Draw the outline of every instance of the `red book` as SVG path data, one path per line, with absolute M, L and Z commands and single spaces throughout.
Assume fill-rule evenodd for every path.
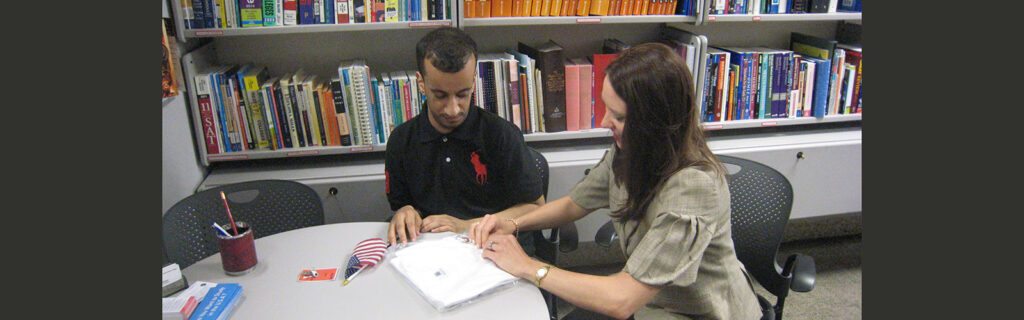
M 297 0 L 283 0 L 282 3 L 284 21 L 283 25 L 298 25 L 298 5 Z
M 336 23 L 340 24 L 345 23 L 349 23 L 349 11 L 350 9 L 349 0 L 336 0 L 335 4 L 336 4 L 335 12 L 336 14 Z
M 605 113 L 605 108 L 604 103 L 601 97 L 605 74 L 604 71 L 607 66 L 617 57 L 617 54 L 594 54 L 591 60 L 593 67 L 593 94 L 594 107 L 593 114 L 594 122 L 597 127 L 600 127 Z
M 594 84 L 593 81 L 593 65 L 585 59 L 579 58 L 574 58 L 573 62 L 580 66 L 579 88 L 580 92 L 579 96 L 580 98 L 579 129 L 589 129 L 593 128 L 593 106 L 592 93 Z
M 209 82 L 210 78 L 209 74 L 202 74 L 195 77 L 196 81 L 196 93 L 200 111 L 200 117 L 204 134 L 204 141 L 206 146 L 207 154 L 217 154 L 221 152 L 220 144 L 218 141 L 217 134 L 219 125 L 214 115 L 212 103 L 210 97 L 212 90 Z
M 845 62 L 855 66 L 854 81 L 852 94 L 849 98 L 851 102 L 851 113 L 861 113 L 859 96 L 862 79 L 861 64 L 862 66 L 862 52 L 847 49 L 843 49 L 845 52 Z
M 573 61 L 567 59 L 565 62 L 565 93 L 566 131 L 578 131 L 580 127 L 580 66 Z

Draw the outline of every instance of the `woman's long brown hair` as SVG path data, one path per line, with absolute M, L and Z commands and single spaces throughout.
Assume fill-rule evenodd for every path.
M 606 74 L 615 92 L 626 103 L 626 118 L 622 135 L 622 148 L 613 161 L 612 165 L 616 178 L 616 184 L 625 185 L 628 197 L 625 205 L 611 215 L 620 221 L 640 219 L 656 194 L 670 177 L 681 169 L 693 166 L 709 167 L 717 176 L 722 177 L 724 170 L 707 146 L 697 115 L 699 109 L 696 105 L 693 93 L 693 78 L 681 57 L 667 46 L 659 43 L 646 43 L 625 50 L 607 67 Z

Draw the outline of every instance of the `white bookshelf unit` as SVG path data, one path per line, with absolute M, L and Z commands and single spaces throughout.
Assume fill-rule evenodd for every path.
M 325 202 L 326 223 L 381 220 L 391 215 L 384 193 L 383 161 L 385 145 L 292 148 L 279 150 L 206 154 L 195 101 L 193 77 L 199 66 L 254 63 L 267 66 L 272 77 L 302 68 L 313 75 L 331 76 L 341 60 L 366 59 L 372 75 L 399 70 L 415 70 L 415 42 L 433 28 L 451 26 L 465 30 L 476 40 L 480 53 L 502 52 L 516 47 L 517 42 L 535 45 L 551 39 L 562 45 L 567 59 L 599 53 L 602 40 L 613 37 L 631 45 L 658 40 L 658 30 L 663 24 L 706 36 L 708 46 L 763 46 L 788 50 L 790 31 L 832 39 L 839 20 L 859 22 L 862 13 L 727 15 L 707 15 L 708 0 L 698 0 L 700 12 L 693 16 L 629 16 L 462 18 L 462 0 L 454 0 L 454 19 L 433 21 L 185 30 L 180 18 L 181 8 L 178 1 L 171 1 L 179 38 L 197 48 L 182 58 L 186 88 L 185 95 L 192 117 L 192 128 L 181 128 L 180 133 L 194 136 L 198 161 L 209 168 L 209 174 L 198 187 L 198 191 L 229 183 L 268 178 L 297 180 L 315 188 Z M 794 218 L 798 218 L 860 212 L 861 114 L 775 119 L 759 119 L 704 123 L 713 152 L 744 157 L 768 164 L 786 175 L 794 186 Z M 534 133 L 523 136 L 528 144 L 544 153 L 551 166 L 550 200 L 563 196 L 583 177 L 583 171 L 595 165 L 612 141 L 610 130 L 598 128 L 571 132 Z M 589 242 L 608 216 L 594 214 L 577 223 L 581 242 Z

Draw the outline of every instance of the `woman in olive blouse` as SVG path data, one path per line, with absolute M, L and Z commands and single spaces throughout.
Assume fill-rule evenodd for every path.
M 607 68 L 601 96 L 607 109 L 601 125 L 613 131 L 615 144 L 598 164 L 567 196 L 549 203 L 517 219 L 501 219 L 491 214 L 470 227 L 468 234 L 484 251 L 482 255 L 510 274 L 532 281 L 540 287 L 577 306 L 616 318 L 655 319 L 760 319 L 761 311 L 753 290 L 752 282 L 735 254 L 731 235 L 729 194 L 723 168 L 707 146 L 697 118 L 699 109 L 694 102 L 692 78 L 680 56 L 663 44 L 649 43 L 633 47 L 623 52 Z M 549 228 L 579 219 L 599 208 L 608 208 L 627 260 L 623 271 L 607 276 L 588 275 L 559 269 L 528 257 L 511 234 L 524 230 Z

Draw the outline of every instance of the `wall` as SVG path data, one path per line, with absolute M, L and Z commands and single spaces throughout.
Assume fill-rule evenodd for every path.
M 162 204 L 161 215 L 178 201 L 194 193 L 195 189 L 206 175 L 205 167 L 201 166 L 197 158 L 192 134 L 192 130 L 184 96 L 186 93 L 182 92 L 179 96 L 171 98 L 165 102 L 162 108 Z

